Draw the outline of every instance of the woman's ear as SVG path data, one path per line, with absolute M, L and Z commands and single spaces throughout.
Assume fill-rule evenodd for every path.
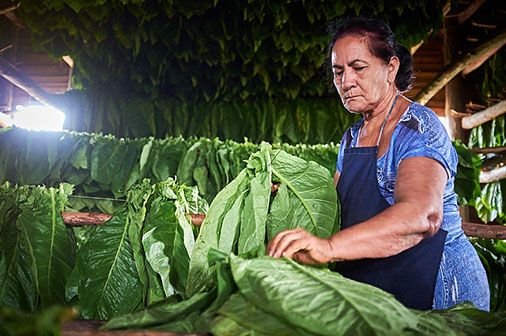
M 395 83 L 395 79 L 398 71 L 399 70 L 400 62 L 399 58 L 396 56 L 392 56 L 390 59 L 389 63 L 387 64 L 388 72 L 388 77 L 387 81 L 390 83 Z

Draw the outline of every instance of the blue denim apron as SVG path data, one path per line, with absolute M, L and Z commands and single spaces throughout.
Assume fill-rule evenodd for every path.
M 373 285 L 394 295 L 401 303 L 410 308 L 425 310 L 432 308 L 435 285 L 447 232 L 440 228 L 435 235 L 425 238 L 418 244 L 396 255 L 384 258 L 338 262 L 336 268 L 339 273 L 354 280 Z M 395 104 L 395 100 L 381 127 L 379 138 L 375 147 L 364 147 L 346 148 L 344 152 L 343 165 L 337 188 L 341 204 L 341 229 L 345 229 L 370 218 L 378 214 L 390 206 L 380 192 L 376 174 L 378 146 L 386 122 Z

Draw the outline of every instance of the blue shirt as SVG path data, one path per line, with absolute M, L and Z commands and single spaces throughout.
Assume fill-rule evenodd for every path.
M 381 194 L 390 205 L 394 205 L 394 190 L 399 164 L 404 159 L 412 157 L 426 157 L 434 159 L 442 165 L 446 171 L 448 177 L 443 196 L 443 217 L 442 228 L 448 232 L 447 243 L 464 234 L 461 225 L 461 219 L 457 202 L 457 196 L 454 190 L 454 184 L 458 160 L 458 156 L 446 130 L 434 112 L 428 108 L 413 101 L 400 119 L 392 135 L 388 149 L 377 161 L 377 178 Z M 364 119 L 361 119 L 350 127 L 345 133 L 341 141 L 336 167 L 338 172 L 342 172 L 344 149 L 356 146 L 358 134 Z

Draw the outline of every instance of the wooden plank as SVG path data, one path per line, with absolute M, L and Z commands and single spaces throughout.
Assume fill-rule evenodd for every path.
M 102 330 L 98 329 L 105 323 L 103 321 L 85 320 L 76 320 L 64 324 L 61 331 L 63 336 L 117 336 L 121 335 L 130 336 L 205 336 L 201 334 L 176 333 L 146 330 Z
M 506 239 L 506 226 L 501 225 L 489 224 L 483 224 L 463 222 L 462 227 L 466 235 L 470 237 L 484 238 L 497 239 Z

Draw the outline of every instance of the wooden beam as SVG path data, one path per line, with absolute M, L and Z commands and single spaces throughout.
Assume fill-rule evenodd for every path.
M 486 61 L 498 51 L 504 44 L 502 45 L 498 45 L 494 48 L 491 48 L 488 52 L 484 53 L 481 57 L 476 58 L 475 60 L 471 62 L 463 69 L 462 74 L 463 75 L 465 76 L 478 68 Z
M 3 15 L 17 27 L 23 29 L 25 29 L 26 28 L 23 22 L 14 12 L 15 11 L 9 11 L 3 14 Z
M 414 99 L 423 105 L 424 105 L 446 85 L 450 81 L 471 63 L 482 58 L 484 54 L 489 54 L 490 50 L 495 49 L 506 44 L 506 30 L 504 30 L 493 38 L 485 42 L 470 52 L 451 64 L 450 64 L 424 88 L 422 89 Z
M 496 182 L 498 181 L 506 178 L 506 166 L 499 166 L 499 167 L 489 170 L 485 171 L 485 170 L 480 171 L 479 180 L 480 183 L 487 183 Z
M 499 146 L 497 147 L 476 148 L 472 148 L 471 151 L 475 153 L 487 154 L 500 153 L 506 151 L 506 146 Z
M 466 235 L 472 237 L 484 238 L 495 239 L 506 239 L 506 226 L 501 225 L 489 224 L 482 224 L 463 222 L 462 227 Z
M 503 114 L 506 113 L 506 99 L 484 110 L 475 113 L 469 116 L 462 117 L 462 128 L 466 129 L 470 129 L 474 128 L 494 119 Z
M 25 74 L 19 69 L 11 63 L 4 59 L 5 58 L 0 57 L 0 75 L 8 81 L 19 88 L 24 91 L 37 100 L 43 103 L 57 108 L 57 104 L 55 102 L 55 95 L 47 92 L 29 77 Z
M 458 18 L 458 22 L 461 24 L 468 20 L 486 1 L 487 0 L 475 0 L 463 11 L 461 13 L 457 14 Z
M 13 3 L 11 2 L 7 4 L 0 4 L 0 15 L 3 15 L 9 12 L 13 11 L 19 7 L 20 3 Z
M 100 225 L 109 220 L 112 216 L 108 214 L 103 213 L 75 212 L 63 212 L 62 215 L 65 224 L 71 226 L 95 225 Z
M 110 219 L 112 215 L 101 213 L 77 212 L 63 212 L 61 213 L 64 223 L 69 226 L 99 225 L 101 225 Z M 196 226 L 200 226 L 205 218 L 205 214 L 187 214 L 187 218 L 192 224 Z
M 123 335 L 128 336 L 206 336 L 203 334 L 177 333 L 152 330 L 102 330 L 101 327 L 106 321 L 90 320 L 74 320 L 63 324 L 61 332 L 63 336 L 119 336 Z

